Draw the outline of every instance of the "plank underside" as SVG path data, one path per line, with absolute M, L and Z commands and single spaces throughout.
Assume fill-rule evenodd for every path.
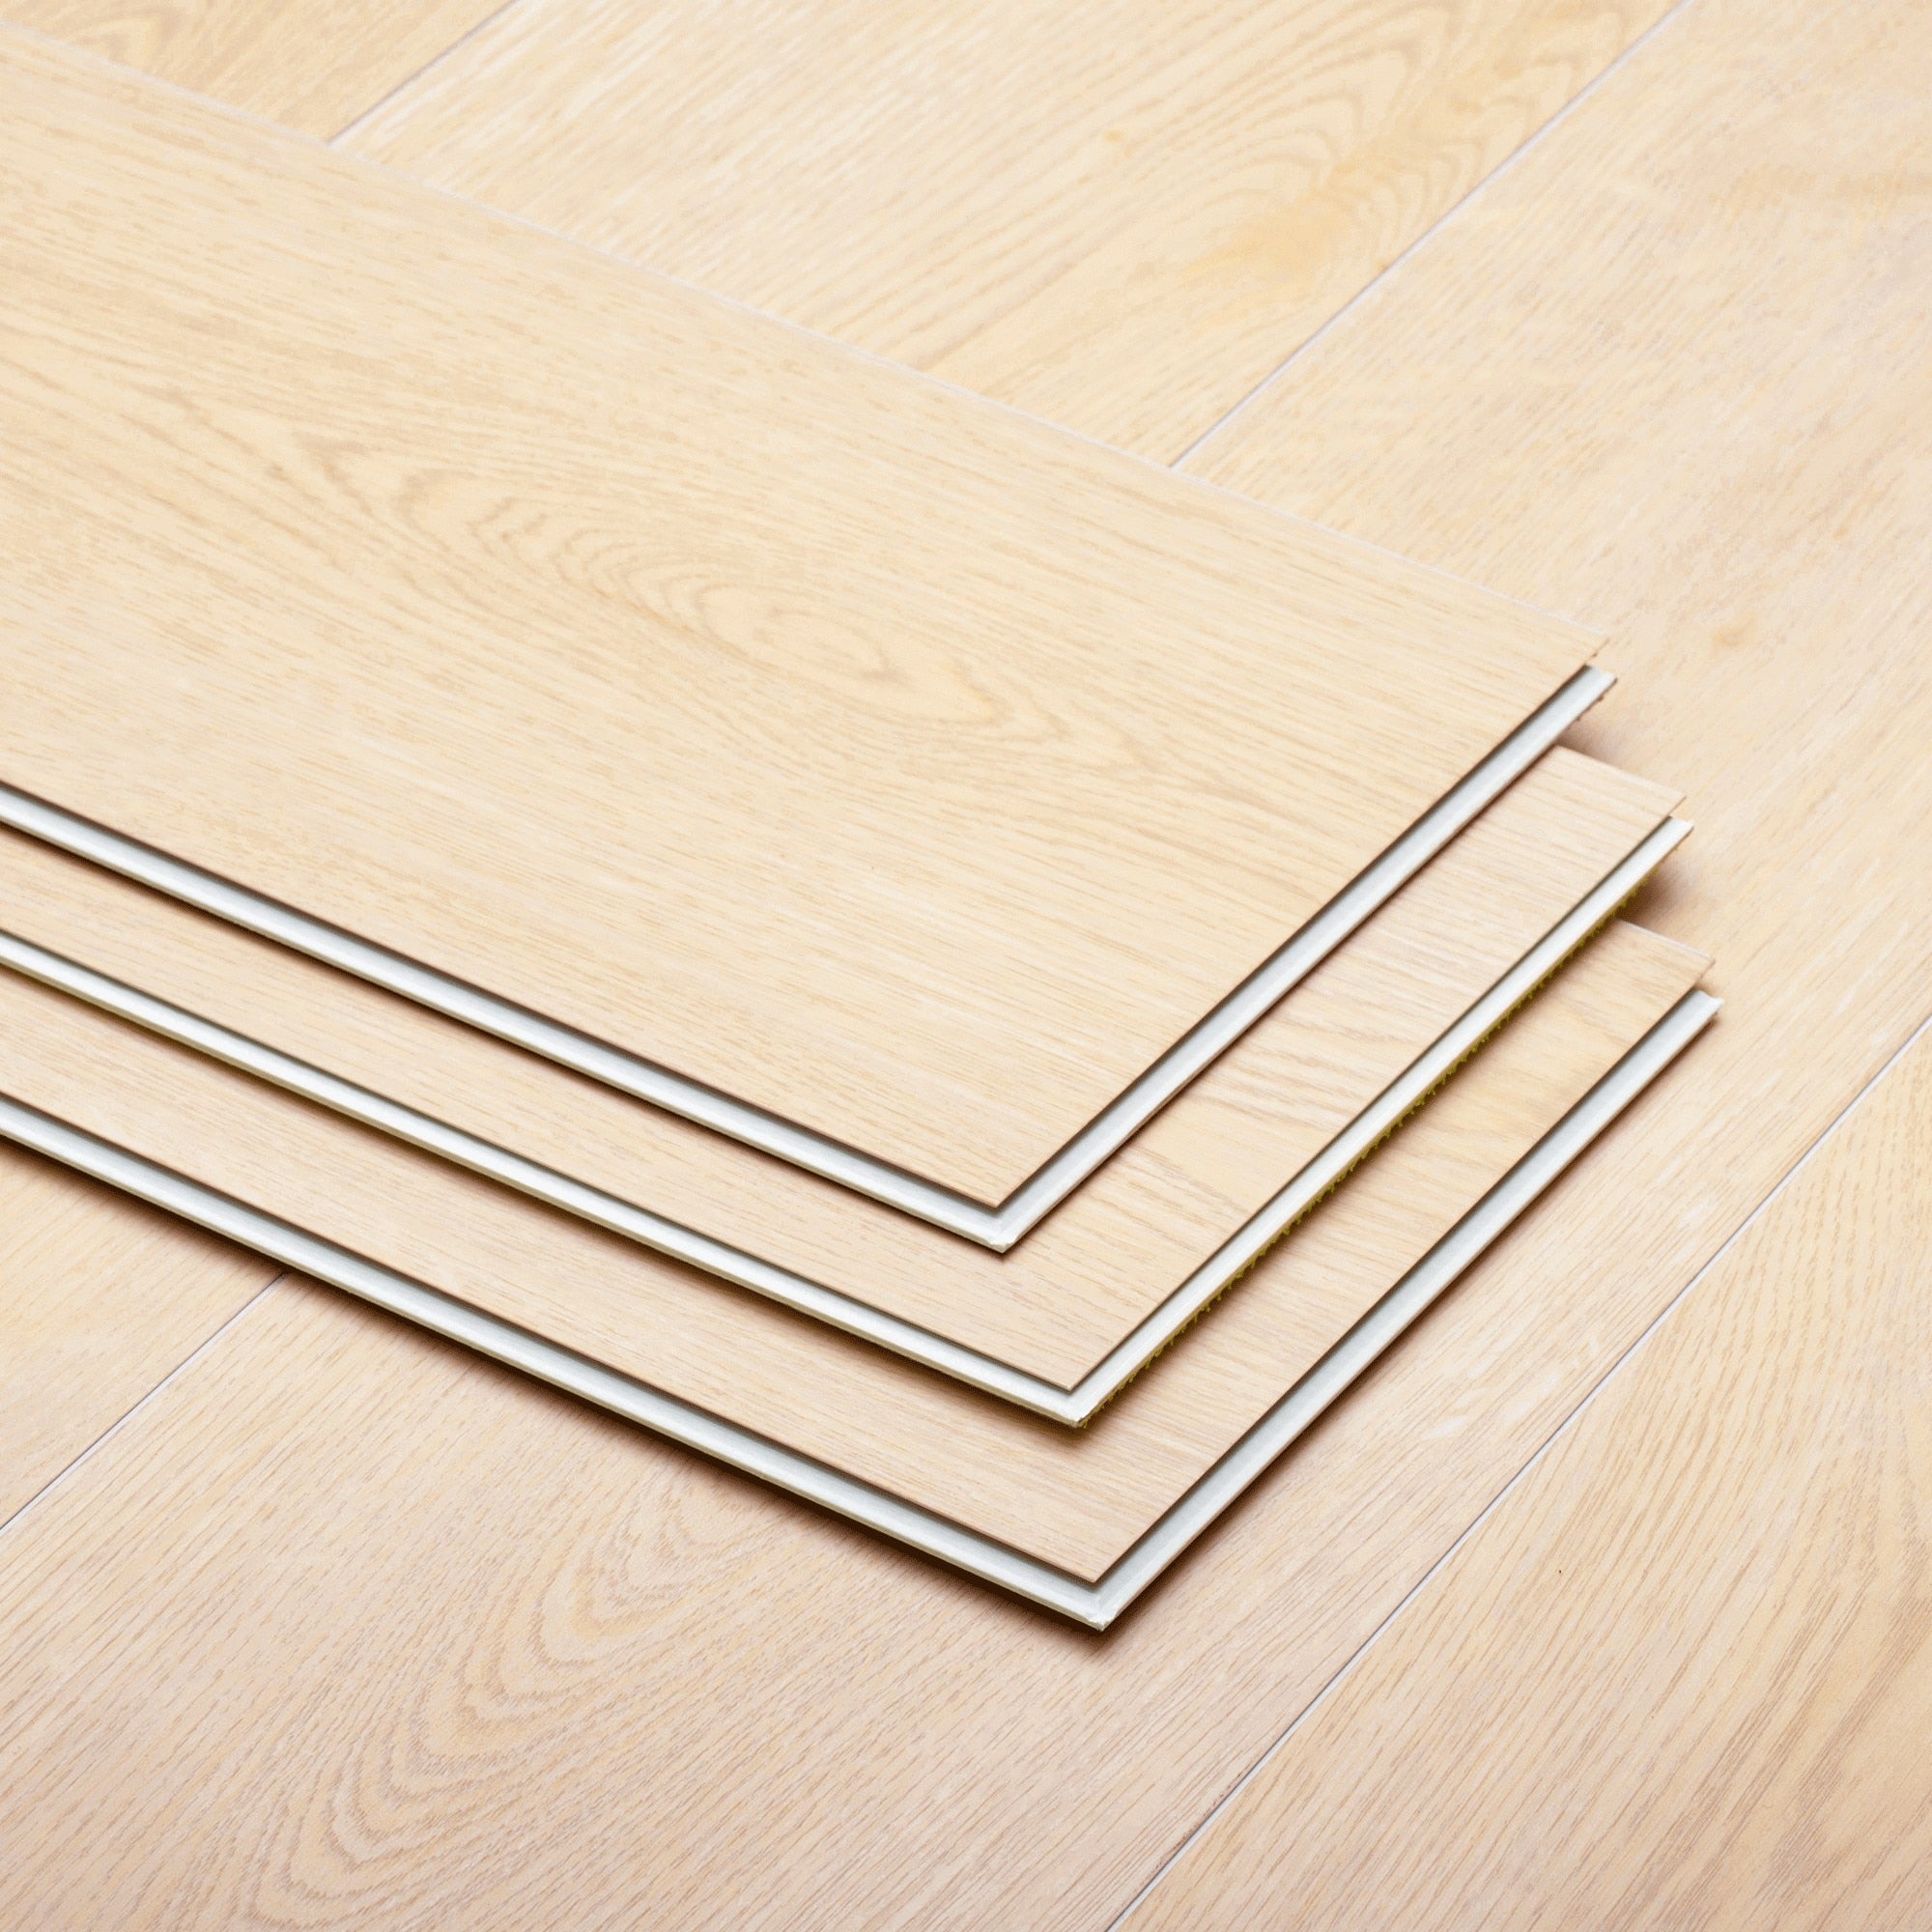
M 1612 925 L 1442 1092 L 1250 1273 L 1201 1324 L 1080 1432 L 1030 1415 L 527 1199 L 13 975 L 0 976 L 0 1093 L 303 1230 L 1089 1581 L 1099 1576 L 1657 1022 L 1700 977 L 1702 956 L 1629 926 Z
M 1009 1256 L 995 1255 L 20 836 L 0 831 L 0 928 L 429 1115 L 1055 1383 L 1068 1388 L 1212 1255 L 1663 820 L 1671 793 L 1559 749 L 1541 761 Z
M 1256 1925 L 1286 1896 L 1307 1927 L 1898 1926 L 1923 1924 L 1932 1864 L 1932 1795 L 1922 1762 L 1932 1720 L 1932 1622 L 1925 1614 L 1932 1408 L 1932 1040 L 1923 1037 L 1426 1588 L 1425 1592 L 1199 1838 L 1131 1921 L 1137 1932 Z
M 0 31 L 7 354 L 0 388 L 0 514 L 35 571 L 8 579 L 0 608 L 0 780 L 223 878 L 981 1203 L 998 1204 L 1276 951 L 1582 666 L 1595 641 L 1576 627 L 1286 519 L 678 283 L 654 277 L 43 41 Z

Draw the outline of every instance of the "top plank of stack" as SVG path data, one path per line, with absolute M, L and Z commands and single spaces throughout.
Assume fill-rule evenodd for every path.
M 0 507 L 19 567 L 0 589 L 0 781 L 975 1204 L 1005 1200 L 1576 676 L 1596 640 L 1560 620 L 1258 507 L 764 317 L 225 115 L 185 118 L 110 69 L 85 91 L 33 41 L 9 35 L 0 73 L 0 274 L 8 291 L 0 391 Z

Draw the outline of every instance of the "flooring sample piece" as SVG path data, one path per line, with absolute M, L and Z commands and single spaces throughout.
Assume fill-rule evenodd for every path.
M 1327 1926 L 1905 1925 L 1924 1922 L 1932 1847 L 1923 1741 L 1932 1725 L 1932 1624 L 1926 1616 L 1932 1413 L 1932 1041 L 1923 1037 L 1556 1439 L 1548 1452 L 1186 1853 L 1129 1921 L 1137 1932 L 1257 1924 L 1292 1896 L 1297 1924 Z
M 0 831 L 0 961 L 571 1211 L 1001 1396 L 1069 1423 L 1087 1418 L 1601 923 L 1681 835 L 1668 791 L 1561 750 L 1552 751 L 1009 1255 L 1002 1258 L 698 1128 L 19 835 Z
M 382 1928 L 639 1922 L 1091 1926 L 1125 1904 L 1159 1854 L 1236 1777 L 1374 1607 L 1385 1570 L 1468 1477 L 1466 1458 L 1514 1436 L 1521 1390 L 1495 1374 L 1517 1351 L 1438 1352 L 1477 1310 L 1460 1292 L 1431 1317 L 1432 1347 L 1401 1350 L 1216 1533 L 1213 1558 L 1182 1565 L 1139 1613 L 1100 1643 L 763 1491 L 341 1296 L 284 1282 L 97 1456 L 0 1538 L 0 1775 L 25 1801 L 0 1812 L 0 1907 L 30 1923 L 239 1922 L 299 1912 L 310 1924 Z M 1544 1209 L 1471 1278 L 1487 1322 L 1514 1326 L 1563 1225 Z M 1595 1154 L 1558 1198 L 1590 1198 Z M 157 1776 L 102 1777 L 101 1764 L 157 1766 Z M 1407 1419 L 1425 1406 L 1443 1420 L 1425 1435 Z
M 1424 11 L 1347 0 L 1174 6 L 1149 0 L 980 7 L 780 0 L 722 11 L 696 0 L 522 0 L 413 81 L 345 138 L 353 150 L 636 262 L 677 274 L 1165 462 L 1178 455 L 1662 14 L 1666 0 L 1459 0 Z
M 715 1117 L 791 1158 L 866 1159 L 878 1188 L 913 1176 L 983 1218 L 1108 1109 L 1094 1165 L 1538 753 L 1605 684 L 1580 629 L 1251 506 L 679 284 L 641 273 L 43 42 L 8 32 L 0 61 L 0 148 L 7 184 L 3 510 L 36 574 L 6 586 L 0 758 L 10 823 L 100 851 L 87 826 L 34 814 L 38 798 L 194 867 L 115 847 L 120 867 L 475 1018 L 478 988 L 611 1046 L 663 1103 Z
M 499 9 L 499 0 L 4 0 L 4 21 L 58 38 L 236 107 L 324 138 L 341 131 Z
M 1394 461 L 1446 435 L 1463 370 L 1474 393 L 1509 359 L 1534 394 L 1538 490 L 1485 531 L 1480 512 L 1518 481 L 1524 452 L 1473 416 L 1434 521 L 1443 543 L 1513 554 L 1519 578 L 1617 623 L 1655 704 L 1618 704 L 1597 737 L 1699 786 L 1700 839 L 1645 914 L 1722 942 L 1730 1004 L 1686 1077 L 1668 1081 L 1430 1316 L 1426 1344 L 1395 1351 L 1137 1616 L 1094 1645 L 857 1536 L 842 1545 L 803 1514 L 564 1403 L 544 1413 L 517 1381 L 343 1302 L 279 1289 L 150 1414 L 11 1532 L 10 1778 L 41 1796 L 0 1884 L 54 1922 L 127 1921 L 148 1898 L 192 1922 L 298 1895 L 311 1918 L 363 1926 L 729 1918 L 744 1924 L 1085 1927 L 1108 1923 L 1399 1603 L 1920 1018 L 1932 957 L 1932 850 L 1904 829 L 1928 822 L 1925 522 L 1932 503 L 1897 430 L 1925 410 L 1922 101 L 1932 78 L 1923 9 L 1696 5 L 1395 275 L 1398 309 L 1330 336 L 1397 358 L 1501 236 L 1547 273 L 1567 325 L 1556 355 L 1468 338 L 1411 430 L 1390 419 L 1350 478 L 1362 516 L 1384 449 L 1391 519 L 1424 520 Z M 1638 322 L 1665 353 L 1624 385 L 1642 407 L 1602 418 L 1588 365 Z M 419 1783 L 397 1804 L 369 1767 L 416 1762 L 465 1745 L 467 1776 Z M 1565 251 L 1603 242 L 1600 300 L 1561 287 Z M 99 1772 L 122 1750 L 183 1775 L 133 1783 Z M 1294 487 L 1293 417 L 1276 422 L 1275 479 Z M 1572 1319 L 1540 1327 L 1528 1313 L 1560 1281 Z M 508 1662 L 526 1694 L 482 1700 Z
M 11 975 L 0 976 L 0 1120 L 7 1135 L 551 1378 L 1070 1613 L 1113 1614 L 1065 1588 L 1104 1585 L 1168 1512 L 1404 1277 L 1448 1242 L 1459 1269 L 1497 1230 L 1493 1215 L 1469 1236 L 1460 1226 L 1689 994 L 1706 961 L 1633 927 L 1612 926 L 1451 1088 L 1269 1256 L 1203 1329 L 1084 1432 L 1073 1433 L 952 1383 Z M 1640 1070 L 1646 1079 L 1709 1014 L 1694 1003 Z M 1573 1138 L 1538 1166 L 1519 1209 L 1583 1144 Z M 1003 1546 L 1035 1568 L 958 1544 L 960 1528 Z M 1584 1123 L 1592 1133 L 1644 1083 L 1623 1087 Z M 579 1359 L 561 1368 L 530 1344 L 533 1337 Z M 839 1480 L 810 1487 L 800 1459 Z M 1343 1384 L 1373 1358 L 1354 1350 Z M 718 1425 L 756 1434 L 725 1442 Z
M 12 1146 L 0 1149 L 0 1521 L 14 1514 L 231 1318 L 278 1272 L 277 1266 Z

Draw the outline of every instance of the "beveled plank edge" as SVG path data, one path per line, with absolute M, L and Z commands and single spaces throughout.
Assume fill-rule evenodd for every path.
M 1471 1008 L 1420 1055 L 1070 1392 L 1081 1421 L 1091 1417 L 1335 1184 L 1471 1053 L 1605 924 L 1692 829 L 1689 822 L 1672 816 L 1651 833 Z
M 1611 1122 L 1709 1021 L 1720 1003 L 1697 989 L 1686 995 L 1219 1463 L 1155 1522 L 1098 1581 L 1090 1583 L 415 1281 L 385 1268 L 5 1096 L 0 1096 L 0 1135 L 629 1420 L 1094 1631 L 1105 1631 Z
M 1 929 L 0 966 L 577 1217 L 1067 1427 L 1084 1424 L 1442 1078 L 1605 921 L 1691 828 L 1670 817 L 1635 848 L 1259 1211 L 1072 1387 L 1064 1386 L 492 1143 Z
M 996 1251 L 1005 1252 L 1213 1059 L 1259 1019 L 1548 748 L 1614 682 L 1608 672 L 1588 665 L 1577 671 L 1374 863 L 1157 1060 L 1016 1192 L 996 1209 L 405 957 L 11 786 L 0 784 L 0 823 L 643 1100 Z
M 1007 1250 L 1301 980 L 1492 803 L 1614 683 L 1610 672 L 1585 665 L 1338 895 L 1154 1063 L 997 1211 L 1002 1235 L 992 1245 Z
M 1713 1019 L 1723 1002 L 1695 987 L 1656 1023 L 1558 1123 L 1184 1495 L 1092 1588 L 1102 1629 L 1142 1593 L 1316 1421 L 1588 1147 Z

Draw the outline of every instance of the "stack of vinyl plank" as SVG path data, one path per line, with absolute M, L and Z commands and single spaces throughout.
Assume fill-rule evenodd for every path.
M 0 30 L 0 507 L 11 538 L 0 601 L 0 1132 L 1058 1611 L 1104 1627 L 1289 1447 L 1705 1025 L 1704 956 L 1612 918 L 1685 835 L 1674 791 L 1556 742 L 1611 679 L 1579 627 L 74 52 Z

